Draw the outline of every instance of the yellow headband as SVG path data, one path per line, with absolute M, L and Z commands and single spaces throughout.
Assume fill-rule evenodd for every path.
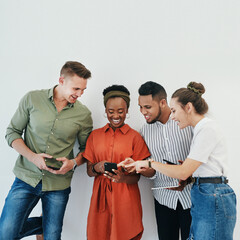
M 200 96 L 203 94 L 197 89 L 191 86 L 190 85 L 189 83 L 187 87 L 187 88 L 195 93 Z
M 130 98 L 128 94 L 122 91 L 111 91 L 107 93 L 104 97 L 104 105 L 106 108 L 106 104 L 109 98 L 117 97 L 121 97 L 122 98 L 126 101 L 127 105 L 127 108 L 129 108 L 130 100 Z

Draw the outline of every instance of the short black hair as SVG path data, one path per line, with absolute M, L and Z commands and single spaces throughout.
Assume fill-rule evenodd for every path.
M 138 91 L 139 95 L 141 96 L 152 95 L 152 98 L 155 99 L 159 100 L 166 99 L 167 101 L 167 94 L 164 88 L 159 84 L 155 82 L 149 81 L 141 85 Z
M 127 93 L 129 96 L 130 94 L 130 93 L 128 89 L 124 86 L 122 85 L 114 85 L 110 86 L 104 89 L 103 92 L 103 96 L 105 96 L 108 92 L 113 91 L 121 91 Z

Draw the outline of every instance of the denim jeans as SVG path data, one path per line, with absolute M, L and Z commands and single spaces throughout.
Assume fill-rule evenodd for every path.
M 236 196 L 234 192 L 230 186 L 226 184 L 200 183 L 202 184 L 194 183 L 191 192 L 192 207 L 191 208 L 192 222 L 190 232 L 189 239 L 200 240 L 233 240 L 233 233 L 236 221 Z
M 35 188 L 17 178 L 16 178 L 10 190 L 5 202 L 0 221 L 0 239 L 5 240 L 21 239 L 22 238 L 30 235 L 34 235 L 44 233 L 44 240 L 57 240 L 61 239 L 61 234 L 63 222 L 64 215 L 69 196 L 71 189 L 69 188 L 59 191 L 42 191 L 42 183 L 40 182 Z M 32 217 L 28 218 L 32 210 L 38 202 L 40 198 L 42 202 L 42 209 L 43 217 Z

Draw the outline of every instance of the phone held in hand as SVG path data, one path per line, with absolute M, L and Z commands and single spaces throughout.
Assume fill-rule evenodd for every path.
M 117 169 L 117 163 L 107 162 L 105 162 L 104 165 L 104 170 L 109 172 L 113 174 L 117 174 L 112 171 L 112 169 L 118 170 Z
M 62 162 L 61 164 L 60 162 L 55 159 L 57 158 L 45 158 L 47 159 L 46 164 L 47 167 L 52 169 L 54 170 L 58 170 L 62 167 L 59 166 L 59 163 L 61 166 Z
M 162 160 L 168 164 L 173 165 L 177 165 L 177 164 L 164 159 Z
M 60 168 L 52 166 L 49 166 L 47 165 L 48 168 L 55 170 L 59 170 Z

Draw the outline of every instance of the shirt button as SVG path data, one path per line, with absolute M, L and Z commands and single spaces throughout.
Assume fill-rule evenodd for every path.
M 58 119 L 55 120 L 58 121 Z
M 49 148 L 49 146 L 46 147 Z
M 53 134 L 53 132 L 50 133 Z
M 46 175 L 44 173 L 41 175 Z

